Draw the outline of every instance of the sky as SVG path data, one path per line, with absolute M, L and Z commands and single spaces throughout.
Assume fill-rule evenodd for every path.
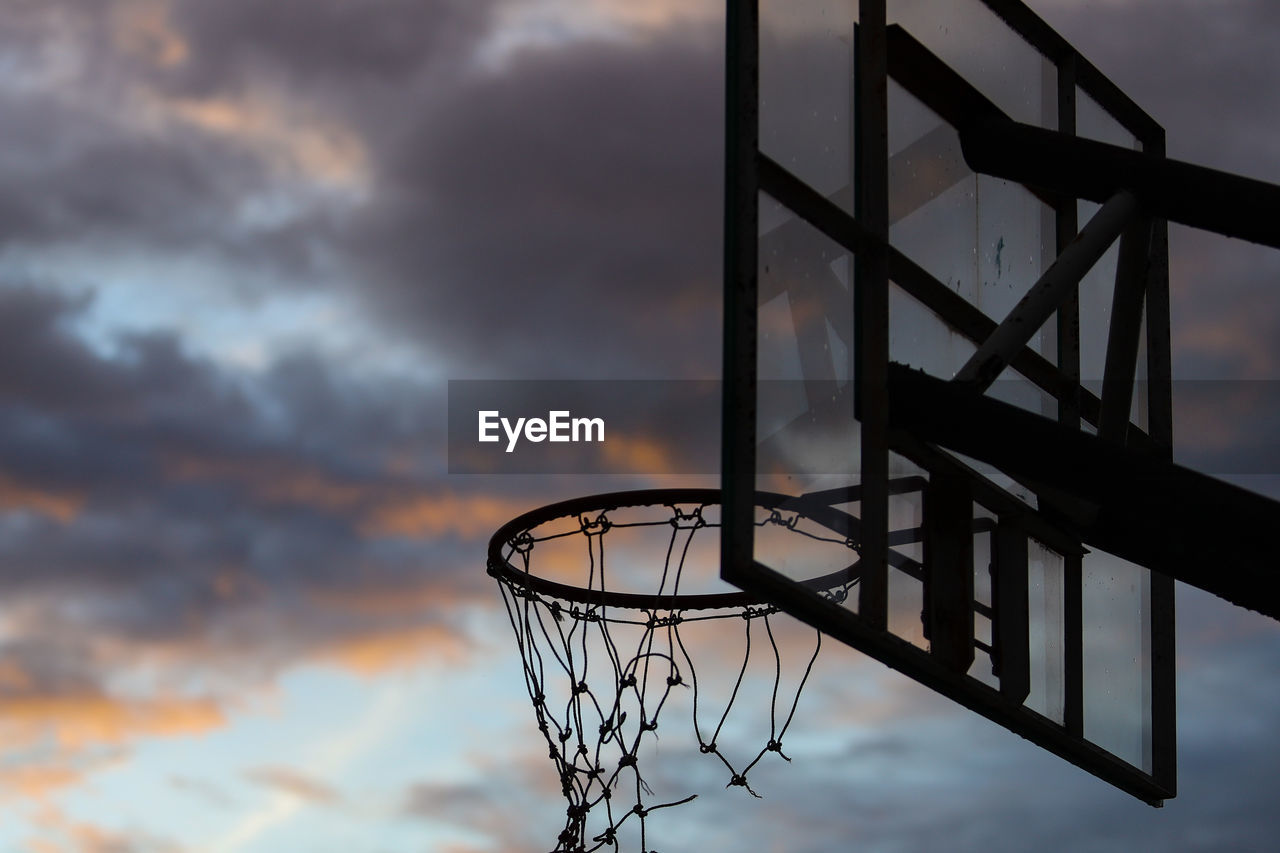
M 723 10 L 711 0 L 0 0 L 0 602 L 0 853 L 529 852 L 551 848 L 564 815 L 497 588 L 484 573 L 484 542 L 502 522 L 537 505 L 580 494 L 666 482 L 623 460 L 609 476 L 449 475 L 446 453 L 448 379 L 709 379 L 720 375 Z M 790 762 L 763 769 L 756 800 L 711 780 L 703 800 L 660 815 L 672 835 L 657 849 L 898 850 L 1264 850 L 1277 835 L 1280 626 L 1194 590 L 1178 588 L 1180 796 L 1156 811 L 833 642 L 798 712 Z M 1267 0 L 1036 0 L 1030 4 L 1167 129 L 1169 155 L 1280 184 L 1279 6 Z M 1265 404 L 1280 373 L 1280 254 L 1174 227 L 1171 232 L 1174 378 L 1239 381 Z M 1280 406 L 1184 407 L 1175 420 L 1178 459 L 1280 497 Z M 697 757 L 675 756 L 669 773 L 702 779 Z

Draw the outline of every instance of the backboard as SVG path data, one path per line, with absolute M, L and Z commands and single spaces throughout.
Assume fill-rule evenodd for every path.
M 1160 557 L 1098 532 L 1099 503 L 1058 469 L 1081 457 L 1097 469 L 1102 441 L 1122 452 L 1112 477 L 1136 459 L 1168 462 L 1171 424 L 1166 227 L 1125 193 L 1071 193 L 974 165 L 995 148 L 990 127 L 1018 126 L 1163 157 L 1163 130 L 1022 3 L 1005 0 L 761 0 L 729 4 L 728 47 L 723 575 L 727 579 L 1149 803 L 1175 795 L 1173 580 L 1148 570 Z M 828 570 L 808 563 L 803 549 L 775 549 L 759 539 L 755 493 L 789 494 L 793 510 L 832 505 L 852 520 L 839 533 L 857 553 L 843 600 L 822 595 L 804 582 Z

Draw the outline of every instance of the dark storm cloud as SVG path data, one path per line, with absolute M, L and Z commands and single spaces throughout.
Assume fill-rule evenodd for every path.
M 4 508 L 0 580 L 9 614 L 30 622 L 31 642 L 6 645 L 6 653 L 21 659 L 24 671 L 48 675 L 48 688 L 94 674 L 76 661 L 106 662 L 88 652 L 104 639 L 184 647 L 239 668 L 273 669 L 297 656 L 371 635 L 450 628 L 452 605 L 488 588 L 473 539 L 516 512 L 522 487 L 513 485 L 506 500 L 489 498 L 475 490 L 484 482 L 443 485 L 430 477 L 444 462 L 425 463 L 418 455 L 443 452 L 443 418 L 432 414 L 443 402 L 394 384 L 365 388 L 300 355 L 253 380 L 221 374 L 211 363 L 189 356 L 172 337 L 157 334 L 125 340 L 116 359 L 97 356 L 69 330 L 83 303 L 22 289 L 0 288 L 1 355 L 11 367 L 0 388 L 0 500 Z
M 155 253 L 161 257 L 197 257 L 284 273 L 275 280 L 288 284 L 314 276 L 316 252 L 337 224 L 326 209 L 314 209 L 282 222 L 247 226 L 240 220 L 247 200 L 266 189 L 288 190 L 271 163 L 242 141 L 179 121 L 149 128 L 130 118 L 125 104 L 102 110 L 114 97 L 109 89 L 98 94 L 99 104 L 92 107 L 66 99 L 0 91 L 0 113 L 8 118 L 4 157 L 0 159 L 0 248 L 33 251 L 64 249 L 109 258 L 115 253 Z M 228 288 L 244 287 L 233 280 L 226 283 Z
M 718 372 L 721 64 L 718 27 L 635 41 L 573 41 L 555 49 L 531 48 L 482 62 L 477 51 L 494 34 L 496 2 L 227 3 L 175 3 L 164 16 L 156 5 L 124 4 L 111 13 L 73 4 L 63 17 L 31 13 L 9 29 L 8 54 L 34 68 L 43 60 L 18 46 L 21 31 L 61 38 L 82 62 L 75 98 L 5 92 L 18 129 L 10 158 L 0 163 L 0 219 L 6 239 L 24 247 L 85 246 L 92 241 L 167 254 L 192 250 L 213 261 L 274 271 L 276 288 L 316 281 L 317 256 L 332 257 L 360 295 L 361 310 L 393 334 L 476 375 L 713 376 Z M 275 104 L 315 120 L 307 145 L 341 132 L 364 153 L 374 184 L 366 204 L 339 211 L 309 202 L 278 223 L 245 223 L 246 202 L 265 191 L 289 192 L 299 184 L 271 158 L 302 156 L 275 139 L 253 139 L 254 110 Z M 131 111 L 147 103 L 162 120 L 159 130 Z M 142 35 L 162 46 L 139 50 Z
M 316 93 L 334 85 L 343 93 L 364 84 L 401 85 L 427 63 L 464 60 L 478 37 L 484 33 L 500 0 L 376 0 L 352 4 L 343 0 L 284 0 L 265 4 L 249 0 L 213 3 L 186 0 L 174 4 L 172 24 L 186 39 L 193 57 L 165 79 L 167 85 L 190 94 L 212 94 L 254 84 L 259 75 L 282 76 L 291 86 Z
M 116 236 L 168 247 L 206 242 L 227 225 L 239 196 L 263 181 L 263 166 L 236 149 L 200 133 L 172 131 L 166 138 L 146 133 L 89 110 L 48 99 L 2 93 L 0 107 L 15 131 L 6 134 L 4 159 L 0 161 L 0 226 L 4 245 L 53 243 Z
M 718 369 L 720 150 L 720 54 L 709 32 L 637 44 L 582 43 L 559 50 L 520 52 L 497 72 L 462 78 L 439 107 L 416 117 L 398 145 L 385 152 L 379 176 L 380 199 L 360 228 L 357 250 L 378 277 L 387 322 L 417 330 L 469 371 L 535 378 L 557 375 L 575 378 L 714 374 Z

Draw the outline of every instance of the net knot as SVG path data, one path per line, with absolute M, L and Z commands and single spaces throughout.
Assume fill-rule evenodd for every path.
M 683 682 L 682 676 L 678 673 L 674 674 L 674 675 L 667 677 L 666 681 L 667 685 L 673 687 L 682 684 Z
M 776 509 L 772 509 L 767 522 L 777 525 L 785 527 L 790 530 L 794 530 L 799 521 L 800 516 L 795 514 L 785 518 L 780 511 Z
M 707 525 L 702 516 L 703 506 L 697 507 L 687 514 L 679 506 L 668 504 L 673 513 L 672 517 L 669 522 L 672 527 L 678 529 L 698 529 Z
M 620 689 L 623 689 L 636 686 L 637 682 L 636 677 L 634 673 L 630 673 L 620 680 Z
M 739 786 L 745 788 L 748 793 L 757 798 L 761 797 L 753 790 L 748 783 L 745 774 L 734 774 L 731 779 L 726 788 L 733 786 Z
M 651 613 L 645 624 L 646 628 L 651 629 L 659 627 L 678 626 L 683 622 L 683 615 L 679 612 L 674 612 L 664 616 L 659 616 Z
M 535 541 L 530 532 L 526 531 L 508 540 L 508 544 L 517 552 L 524 554 L 528 554 L 533 548 Z
M 715 742 L 709 743 L 700 743 L 699 749 L 702 754 L 710 754 L 715 752 L 717 748 Z
M 637 758 L 635 753 L 626 753 L 619 759 L 618 764 L 619 768 L 631 766 L 635 766 L 637 762 Z
M 849 587 L 841 587 L 834 590 L 825 591 L 823 595 L 830 601 L 837 604 L 841 604 L 848 599 L 849 591 Z
M 579 517 L 580 528 L 581 532 L 589 536 L 602 534 L 608 531 L 612 526 L 612 524 L 603 512 L 593 520 L 584 515 Z
M 655 731 L 658 726 L 656 719 L 651 721 L 641 723 L 640 728 L 643 731 Z
M 588 685 L 582 679 L 573 686 L 572 691 L 573 695 L 576 696 L 587 693 L 589 689 Z

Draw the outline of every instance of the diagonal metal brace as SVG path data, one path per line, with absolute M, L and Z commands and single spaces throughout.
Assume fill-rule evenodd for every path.
M 986 390 L 1039 329 L 1072 294 L 1083 277 L 1140 214 L 1139 202 L 1131 193 L 1122 190 L 1111 198 L 1094 216 L 1003 320 L 956 375 L 953 381 L 981 393 Z

